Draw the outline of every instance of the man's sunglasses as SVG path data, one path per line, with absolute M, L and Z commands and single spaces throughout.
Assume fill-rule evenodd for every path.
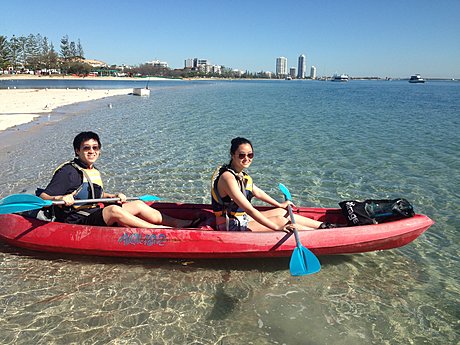
M 91 150 L 92 149 L 94 151 L 98 151 L 100 150 L 99 146 L 95 145 L 93 146 L 83 146 L 82 150 L 85 152 L 87 152 Z

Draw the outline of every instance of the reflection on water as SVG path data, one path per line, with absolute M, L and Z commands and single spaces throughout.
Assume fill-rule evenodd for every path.
M 3 171 L 0 181 L 1 197 L 27 188 L 46 185 L 53 168 L 72 156 L 71 140 L 79 131 L 92 129 L 100 133 L 104 145 L 99 167 L 104 172 L 106 189 L 132 195 L 155 194 L 168 201 L 209 202 L 209 180 L 215 166 L 228 160 L 229 139 L 241 134 L 253 140 L 256 157 L 250 171 L 257 184 L 272 195 L 281 199 L 277 186 L 280 181 L 289 187 L 297 204 L 335 207 L 340 200 L 349 199 L 405 197 L 413 203 L 417 212 L 428 214 L 437 224 L 409 246 L 389 251 L 352 255 L 321 257 L 321 273 L 304 277 L 293 277 L 288 273 L 289 259 L 229 260 L 133 260 L 40 254 L 0 245 L 0 306 L 2 327 L 0 342 L 6 344 L 54 343 L 59 344 L 163 344 L 454 344 L 459 342 L 458 273 L 458 202 L 459 138 L 449 134 L 458 127 L 459 85 L 452 83 L 428 83 L 419 88 L 396 82 L 351 82 L 344 85 L 316 82 L 222 82 L 189 84 L 154 91 L 149 99 L 123 96 L 110 99 L 111 109 L 103 99 L 84 106 L 65 108 L 73 114 L 58 122 L 38 125 L 14 147 L 4 148 L 0 155 Z

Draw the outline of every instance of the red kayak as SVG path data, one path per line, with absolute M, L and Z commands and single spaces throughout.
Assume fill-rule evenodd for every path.
M 43 221 L 14 214 L 0 214 L 0 239 L 12 246 L 46 252 L 104 256 L 165 258 L 241 258 L 264 257 L 290 257 L 297 244 L 293 234 L 281 232 L 232 232 L 212 230 L 213 214 L 209 205 L 195 204 L 155 203 L 155 208 L 176 218 L 191 219 L 201 216 L 204 221 L 200 228 L 175 229 L 163 228 L 154 229 L 87 226 Z M 429 228 L 434 222 L 425 215 L 417 214 L 413 217 L 380 224 L 299 232 L 302 244 L 317 255 L 357 253 L 395 248 L 408 244 Z M 313 219 L 335 223 L 346 223 L 340 209 L 313 208 L 301 207 L 294 212 Z M 268 207 L 259 207 L 263 210 Z

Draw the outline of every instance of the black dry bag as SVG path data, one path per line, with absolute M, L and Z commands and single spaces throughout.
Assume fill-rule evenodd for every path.
M 347 218 L 348 226 L 365 225 L 374 224 L 391 221 L 414 216 L 414 211 L 412 206 L 406 199 L 400 198 L 399 199 L 387 200 L 382 200 L 368 199 L 363 202 L 355 201 L 343 201 L 339 203 L 343 214 Z

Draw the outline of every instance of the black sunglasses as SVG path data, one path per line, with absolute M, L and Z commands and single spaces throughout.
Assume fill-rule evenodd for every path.
M 253 159 L 254 155 L 254 153 L 249 153 L 247 154 L 243 153 L 239 153 L 238 155 L 239 159 L 243 159 L 247 156 L 249 159 Z
M 82 150 L 85 152 L 87 152 L 91 150 L 92 149 L 94 151 L 98 151 L 100 150 L 99 146 L 96 145 L 92 146 L 85 146 L 87 145 L 83 146 Z

